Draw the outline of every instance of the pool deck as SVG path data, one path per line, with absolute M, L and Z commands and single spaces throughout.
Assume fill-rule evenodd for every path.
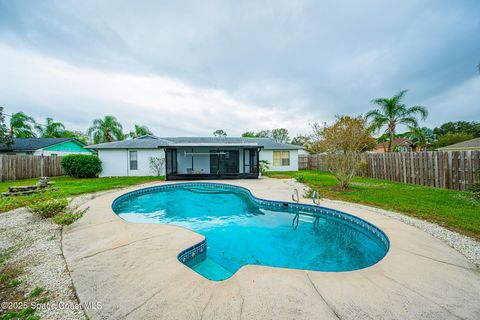
M 86 314 L 91 319 L 340 319 L 480 319 L 480 270 L 461 254 L 441 241 L 414 227 L 365 208 L 358 208 L 337 202 L 325 200 L 321 205 L 357 215 L 381 228 L 389 238 L 391 247 L 385 258 L 375 265 L 365 269 L 349 272 L 320 272 L 247 265 L 243 267 L 229 279 L 221 282 L 209 281 L 179 262 L 176 257 L 180 251 L 201 241 L 202 236 L 184 228 L 169 225 L 137 224 L 124 221 L 112 212 L 111 203 L 117 196 L 139 187 L 110 193 L 96 198 L 83 205 L 91 207 L 83 218 L 64 229 L 62 241 L 64 253 L 80 303 L 101 302 L 103 307 L 86 309 Z M 293 187 L 281 180 L 263 178 L 258 180 L 211 181 L 247 187 L 256 197 L 289 202 Z M 306 203 L 312 203 L 306 199 L 301 199 Z

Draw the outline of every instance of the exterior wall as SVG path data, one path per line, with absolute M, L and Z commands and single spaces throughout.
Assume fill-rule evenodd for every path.
M 34 152 L 33 155 L 40 156 L 42 155 L 47 156 L 55 155 L 58 156 L 64 156 L 72 154 L 79 154 L 92 155 L 92 153 L 86 150 L 82 152 L 74 151 L 59 151 L 49 150 L 39 149 Z
M 98 152 L 98 156 L 102 162 L 102 170 L 101 177 L 112 176 L 150 176 L 154 174 L 149 167 L 149 157 L 165 157 L 164 149 L 101 149 Z M 288 150 L 290 153 L 290 166 L 273 166 L 273 150 L 260 150 L 259 157 L 260 160 L 266 160 L 270 163 L 270 167 L 269 171 L 298 171 L 298 150 Z M 191 168 L 192 164 L 192 160 L 191 155 L 184 155 L 184 151 L 192 152 L 192 148 L 178 148 L 177 151 L 178 174 L 187 174 L 187 168 Z M 193 172 L 200 171 L 205 174 L 210 173 L 210 155 L 194 155 L 194 163 Z M 129 160 L 128 151 L 137 151 L 138 161 L 138 170 L 129 170 Z M 243 149 L 223 147 L 218 149 L 225 150 L 239 150 L 239 172 L 243 174 Z M 216 148 L 194 148 L 194 152 L 206 153 Z M 165 175 L 165 170 L 162 174 Z
M 298 171 L 298 150 L 261 150 L 259 155 L 259 159 L 268 161 L 270 165 L 270 169 L 267 171 Z M 273 166 L 273 151 L 289 151 L 290 153 L 290 165 L 288 166 Z
M 101 177 L 112 176 L 151 176 L 155 174 L 149 169 L 149 157 L 156 157 L 165 158 L 165 153 L 163 149 L 100 149 L 98 152 L 98 156 L 102 162 L 102 170 Z M 137 170 L 130 170 L 129 161 L 129 151 L 137 151 L 137 159 L 138 163 Z M 165 167 L 164 167 L 162 175 L 165 175 Z

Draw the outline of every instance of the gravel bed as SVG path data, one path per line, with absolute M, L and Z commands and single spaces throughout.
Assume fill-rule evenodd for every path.
M 13 247 L 18 247 L 8 263 L 18 264 L 24 266 L 22 275 L 17 278 L 23 282 L 19 286 L 28 294 L 35 288 L 39 287 L 45 290 L 44 295 L 48 296 L 49 300 L 45 305 L 57 306 L 65 303 L 78 304 L 73 288 L 73 284 L 67 269 L 61 246 L 61 226 L 55 224 L 49 219 L 42 219 L 38 216 L 31 213 L 26 208 L 20 208 L 12 211 L 0 214 L 0 249 L 4 250 Z M 44 308 L 38 308 L 36 314 L 43 319 L 86 319 L 82 310 L 74 309 Z
M 335 200 L 328 199 L 328 202 L 341 204 L 356 208 L 360 208 L 375 212 L 403 222 L 416 227 L 425 232 L 444 242 L 464 255 L 467 259 L 473 263 L 479 268 L 480 266 L 480 242 L 468 237 L 449 230 L 436 224 L 395 212 L 359 204 Z M 284 179 L 283 181 L 292 187 L 298 189 L 299 193 L 308 191 L 309 187 L 304 184 L 298 182 L 294 179 Z

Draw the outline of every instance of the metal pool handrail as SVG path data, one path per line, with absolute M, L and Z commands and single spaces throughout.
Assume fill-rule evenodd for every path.
M 299 203 L 299 196 L 298 189 L 295 188 L 292 194 L 292 200 L 297 203 Z
M 312 200 L 315 205 L 319 206 L 320 204 L 320 198 L 319 194 L 317 190 L 314 190 L 312 194 Z

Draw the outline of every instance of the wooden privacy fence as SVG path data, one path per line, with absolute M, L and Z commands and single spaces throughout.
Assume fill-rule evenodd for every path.
M 364 160 L 366 164 L 366 169 L 362 175 L 367 177 L 435 187 L 462 190 L 469 190 L 472 184 L 478 181 L 478 171 L 480 168 L 480 151 L 464 151 L 442 152 L 433 151 L 435 152 L 383 153 L 369 153 L 364 155 Z M 310 155 L 299 158 L 299 169 L 305 169 L 327 171 L 324 160 L 322 155 Z
M 55 176 L 61 176 L 65 174 L 61 165 L 61 161 L 62 157 L 52 156 L 15 155 L 0 155 L 0 181 L 15 180 L 33 178 L 37 178 L 41 176 L 46 176 L 50 177 Z

